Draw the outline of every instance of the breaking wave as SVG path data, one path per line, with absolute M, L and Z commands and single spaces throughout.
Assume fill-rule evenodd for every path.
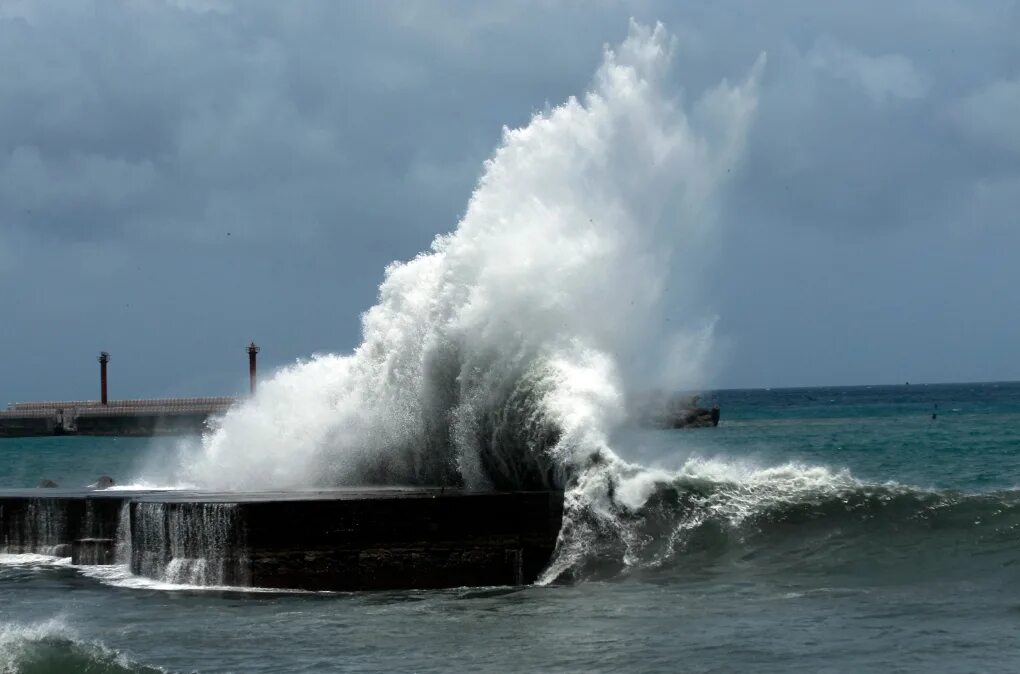
M 632 538 L 625 515 L 643 499 L 688 479 L 627 464 L 610 446 L 609 433 L 624 420 L 628 391 L 697 387 L 710 349 L 713 320 L 700 305 L 697 278 L 713 237 L 712 217 L 722 184 L 739 162 L 756 105 L 762 56 L 740 84 L 722 83 L 686 105 L 668 92 L 674 41 L 660 24 L 651 29 L 632 22 L 627 39 L 615 49 L 607 48 L 588 93 L 536 114 L 525 128 L 504 130 L 502 143 L 488 162 L 456 231 L 437 237 L 428 252 L 387 268 L 376 305 L 362 315 L 363 341 L 351 355 L 318 355 L 277 372 L 254 397 L 225 414 L 197 448 L 188 451 L 174 477 L 181 482 L 217 489 L 280 489 L 327 485 L 396 484 L 461 486 L 470 489 L 564 489 L 567 503 L 561 564 L 573 559 L 571 534 L 589 526 L 613 528 L 619 541 Z
M 848 472 L 795 464 L 759 469 L 734 463 L 694 460 L 674 474 L 655 474 L 636 469 L 631 477 L 613 482 L 610 509 L 596 510 L 571 491 L 566 498 L 580 500 L 569 509 L 575 514 L 564 523 L 559 553 L 545 573 L 541 583 L 567 577 L 576 579 L 610 577 L 629 570 L 720 568 L 727 563 L 748 564 L 753 573 L 786 577 L 793 571 L 829 576 L 840 570 L 861 577 L 873 575 L 876 566 L 914 574 L 922 565 L 930 576 L 940 576 L 954 568 L 965 575 L 973 572 L 973 558 L 1004 554 L 1012 562 L 1020 548 L 1020 490 L 979 494 L 931 491 L 895 484 L 869 484 L 856 480 Z
M 91 674 L 143 674 L 160 672 L 164 670 L 135 663 L 124 655 L 98 642 L 84 640 L 60 619 L 52 619 L 43 622 L 25 625 L 13 623 L 0 623 L 0 674 L 65 674 L 71 672 L 87 672 Z

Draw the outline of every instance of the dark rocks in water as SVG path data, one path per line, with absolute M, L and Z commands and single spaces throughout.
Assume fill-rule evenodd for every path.
M 700 396 L 656 396 L 652 395 L 638 401 L 633 415 L 640 425 L 669 429 L 688 428 L 703 428 L 719 426 L 720 410 L 718 403 L 710 408 L 700 406 Z
M 89 485 L 90 488 L 97 489 L 106 489 L 111 487 L 115 485 L 115 482 L 110 476 L 104 475 L 99 477 L 95 483 Z
M 38 483 L 37 488 L 57 488 L 59 485 L 55 482 L 51 480 L 47 479 L 43 479 Z
M 695 408 L 685 409 L 665 420 L 667 428 L 701 428 L 714 427 L 718 426 L 720 415 L 720 410 L 718 406 L 714 406 L 711 408 Z

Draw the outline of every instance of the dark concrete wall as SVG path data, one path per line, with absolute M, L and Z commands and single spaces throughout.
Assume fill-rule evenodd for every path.
M 68 546 L 76 540 L 86 538 L 115 538 L 123 497 L 107 497 L 87 498 L 83 497 L 7 496 L 0 494 L 0 551 L 11 553 L 40 553 L 55 554 L 63 550 L 53 550 L 57 546 Z M 49 490 L 37 490 L 44 494 Z M 17 490 L 25 493 L 32 490 Z
M 69 423 L 63 424 L 58 422 L 57 412 L 24 414 L 9 412 L 0 414 L 0 437 L 23 437 L 61 435 L 140 436 L 183 434 L 200 434 L 206 430 L 206 423 L 212 414 L 204 412 L 166 414 L 149 410 L 118 410 L 114 408 L 101 414 L 70 411 L 66 412 Z
M 203 398 L 174 398 L 127 400 L 113 400 L 105 405 L 93 400 L 14 403 L 0 411 L 0 437 L 38 436 L 43 435 L 112 435 L 145 436 L 171 434 L 196 434 L 204 432 L 208 419 L 226 412 L 239 399 L 228 397 L 207 397 Z
M 492 585 L 513 585 L 534 582 L 552 555 L 562 516 L 562 494 L 537 493 L 474 494 L 406 499 L 240 504 L 240 518 L 244 524 L 252 585 L 263 587 L 287 587 L 298 577 L 303 588 L 344 590 L 413 587 L 419 588 Z
M 75 421 L 78 435 L 144 436 L 188 433 L 201 434 L 206 428 L 206 421 L 210 415 L 203 413 L 166 415 L 137 413 L 95 415 L 79 414 Z
M 131 540 L 131 572 L 159 577 L 170 567 L 172 558 L 206 559 L 219 570 L 204 583 L 317 590 L 358 590 L 503 585 L 533 583 L 552 557 L 562 518 L 563 494 L 558 492 L 469 493 L 437 490 L 386 493 L 345 491 L 332 498 L 330 492 L 284 496 L 176 493 L 134 495 L 121 492 L 56 493 L 52 490 L 13 490 L 0 493 L 0 551 L 71 554 L 71 544 L 77 544 L 79 559 L 108 560 L 110 554 L 83 555 L 82 548 L 100 546 L 82 539 L 105 539 L 104 551 L 119 538 Z M 129 526 L 131 531 L 118 532 L 118 524 Z M 130 517 L 120 517 L 126 502 Z
M 47 436 L 56 434 L 57 426 L 55 416 L 27 416 L 5 415 L 0 418 L 0 437 L 22 437 Z

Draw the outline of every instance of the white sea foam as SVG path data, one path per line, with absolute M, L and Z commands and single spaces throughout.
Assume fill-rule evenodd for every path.
M 110 586 L 140 590 L 203 592 L 271 593 L 276 594 L 329 594 L 331 593 L 311 592 L 294 589 L 280 589 L 244 586 L 195 584 L 187 581 L 179 582 L 162 577 L 157 579 L 132 574 L 127 565 L 118 564 L 114 565 L 84 566 L 74 567 L 84 576 Z
M 111 586 L 133 589 L 172 591 L 206 591 L 223 592 L 308 594 L 308 591 L 299 590 L 195 583 L 188 580 L 206 580 L 181 568 L 189 562 L 198 560 L 178 560 L 172 562 L 177 568 L 159 578 L 151 578 L 132 574 L 128 565 L 124 563 L 105 565 L 73 565 L 70 557 L 59 557 L 48 555 L 28 553 L 24 554 L 0 554 L 0 565 L 34 568 L 67 568 L 74 569 L 83 576 Z M 44 625 L 59 626 L 64 623 L 46 623 Z
M 115 485 L 98 491 L 168 491 L 196 489 L 197 485 L 182 483 L 170 484 L 149 482 L 144 480 L 139 480 L 129 484 Z
M 71 562 L 71 557 L 61 557 L 52 555 L 33 553 L 12 554 L 10 553 L 0 553 L 0 565 L 23 566 L 70 566 Z

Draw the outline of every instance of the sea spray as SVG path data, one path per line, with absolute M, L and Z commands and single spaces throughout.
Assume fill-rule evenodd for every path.
M 255 489 L 380 483 L 454 485 L 470 488 L 565 488 L 568 508 L 565 536 L 577 529 L 572 521 L 599 521 L 621 538 L 614 485 L 640 469 L 626 464 L 609 448 L 609 432 L 623 419 L 628 385 L 654 386 L 663 376 L 671 387 L 692 387 L 697 373 L 708 342 L 704 318 L 683 312 L 697 305 L 696 277 L 720 183 L 738 162 L 756 104 L 756 85 L 763 58 L 740 85 L 721 84 L 685 110 L 669 93 L 669 66 L 675 44 L 661 24 L 651 29 L 632 22 L 629 36 L 617 49 L 608 48 L 588 94 L 535 115 L 527 127 L 504 131 L 502 144 L 488 162 L 456 231 L 437 237 L 427 253 L 387 268 L 377 304 L 363 315 L 363 341 L 351 355 L 319 355 L 278 372 L 249 400 L 226 413 L 177 472 L 179 478 L 206 487 Z M 668 286 L 673 327 L 667 331 L 663 301 Z

